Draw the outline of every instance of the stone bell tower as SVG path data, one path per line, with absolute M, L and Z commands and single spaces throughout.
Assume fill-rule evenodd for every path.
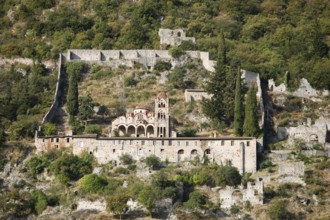
M 163 92 L 162 92 L 158 94 L 155 100 L 155 121 L 156 137 L 170 137 L 170 124 L 169 105 L 169 99 L 165 93 Z

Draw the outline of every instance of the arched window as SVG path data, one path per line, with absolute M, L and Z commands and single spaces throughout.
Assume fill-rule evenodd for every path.
M 205 154 L 211 154 L 211 150 L 210 149 L 206 149 L 205 152 Z
M 195 149 L 191 151 L 191 155 L 197 155 L 198 153 L 196 149 Z
M 184 154 L 184 150 L 182 149 L 178 151 L 178 154 Z

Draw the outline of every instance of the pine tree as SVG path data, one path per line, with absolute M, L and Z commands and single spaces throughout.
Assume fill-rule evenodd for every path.
M 243 132 L 243 120 L 244 122 L 243 113 L 242 98 L 241 79 L 240 68 L 238 68 L 238 70 L 236 78 L 235 98 L 234 115 L 234 126 L 235 134 L 238 136 L 242 136 Z
M 257 136 L 259 130 L 258 121 L 257 101 L 256 94 L 256 90 L 255 86 L 251 86 L 248 91 L 246 100 L 245 109 L 245 118 L 244 122 L 243 131 L 245 136 Z
M 67 109 L 68 113 L 72 116 L 76 116 L 77 115 L 79 110 L 78 97 L 78 81 L 76 75 L 77 74 L 72 74 L 69 80 L 69 85 L 67 97 L 67 101 L 66 106 L 67 104 Z

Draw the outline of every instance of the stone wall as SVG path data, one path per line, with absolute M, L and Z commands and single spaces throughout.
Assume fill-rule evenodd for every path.
M 194 43 L 195 43 L 195 38 L 193 37 L 186 37 L 186 33 L 181 29 L 173 29 L 175 30 L 167 29 L 159 29 L 159 32 L 158 32 L 160 39 L 160 44 L 163 45 L 168 45 L 175 46 L 182 45 L 180 44 L 184 41 L 190 41 Z
M 153 154 L 161 158 L 162 161 L 176 162 L 188 160 L 193 160 L 196 156 L 202 159 L 204 154 L 208 156 L 209 160 L 221 164 L 225 164 L 229 162 L 238 169 L 240 173 L 249 172 L 254 173 L 256 170 L 256 138 L 166 138 L 98 138 L 95 136 L 53 136 L 51 137 L 37 137 L 35 143 L 38 152 L 45 152 L 54 149 L 69 147 L 73 146 L 73 153 L 77 155 L 84 151 L 87 151 L 95 156 L 99 163 L 103 164 L 112 161 L 118 161 L 121 155 L 126 153 L 131 155 L 135 160 L 139 160 Z
M 95 63 L 101 65 L 106 65 L 112 67 L 117 68 L 122 65 L 133 68 L 134 64 L 138 63 L 144 66 L 149 69 L 153 69 L 155 64 L 158 60 L 170 62 L 174 61 L 168 50 L 94 50 L 74 49 L 70 49 L 65 56 L 64 54 L 65 61 L 79 61 L 90 62 Z M 215 61 L 209 60 L 209 52 L 191 51 L 186 51 L 186 54 L 193 59 L 200 59 L 205 69 L 209 71 L 214 71 L 214 67 Z
M 304 175 L 305 168 L 304 163 L 305 162 L 281 162 L 283 163 L 279 163 L 279 174 L 282 175 L 299 176 Z
M 221 208 L 229 209 L 232 205 L 237 204 L 241 204 L 248 201 L 253 205 L 262 205 L 263 203 L 264 186 L 262 181 L 259 181 L 255 183 L 248 182 L 246 187 L 245 189 L 242 185 L 238 188 L 236 188 L 228 186 L 224 189 L 219 190 L 220 198 Z
M 62 79 L 63 70 L 62 63 L 62 54 L 59 55 L 58 71 L 58 75 L 55 92 L 54 99 L 54 100 L 49 110 L 45 115 L 42 120 L 41 124 L 43 124 L 52 120 L 54 116 L 57 112 L 57 108 L 59 107 L 60 98 L 61 94 L 61 88 L 60 90 Z
M 213 96 L 209 94 L 204 90 L 200 89 L 186 89 L 185 92 L 185 102 L 200 101 L 205 99 L 209 99 Z

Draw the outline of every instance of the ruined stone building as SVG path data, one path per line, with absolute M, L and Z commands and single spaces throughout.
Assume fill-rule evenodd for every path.
M 244 203 L 248 201 L 253 205 L 261 205 L 263 204 L 264 192 L 264 186 L 262 181 L 258 181 L 254 183 L 250 182 L 247 183 L 247 187 L 241 186 L 237 188 L 229 186 L 227 186 L 219 191 L 220 197 L 221 208 L 223 208 L 227 209 L 236 204 L 240 204 Z
M 202 89 L 186 89 L 185 92 L 185 101 L 187 102 L 200 101 L 205 99 L 209 99 L 213 96 L 209 94 L 204 90 Z
M 288 91 L 287 86 L 283 83 L 279 84 L 281 85 L 276 86 L 274 79 L 269 79 L 268 82 L 268 87 L 270 91 L 274 93 L 285 94 L 289 94 L 294 96 L 308 99 L 312 99 L 314 101 L 319 101 L 321 100 L 314 97 L 330 95 L 328 90 L 317 90 L 313 88 L 310 84 L 307 79 L 303 78 L 300 80 L 300 84 L 299 86 L 296 90 L 292 92 Z
M 112 134 L 118 131 L 119 136 L 138 137 L 170 137 L 171 135 L 170 125 L 169 106 L 169 100 L 166 94 L 163 92 L 157 95 L 157 97 L 155 100 L 155 111 L 150 111 L 144 106 L 137 106 L 132 112 L 131 110 L 126 113 L 126 116 L 121 116 L 115 119 L 112 123 Z
M 177 29 L 173 30 L 169 29 L 159 29 L 160 44 L 163 45 L 168 45 L 175 46 L 182 45 L 180 44 L 184 41 L 189 41 L 193 43 L 195 43 L 195 38 L 193 37 L 186 37 L 186 33 L 181 29 Z
M 310 118 L 309 118 L 306 123 L 302 123 L 296 127 L 290 127 L 286 129 L 286 132 L 288 136 L 288 143 L 290 144 L 294 144 L 295 140 L 302 140 L 306 143 L 315 144 L 324 144 L 328 142 L 329 142 L 330 124 L 330 119 L 320 118 L 316 120 L 314 124 L 313 125 Z

